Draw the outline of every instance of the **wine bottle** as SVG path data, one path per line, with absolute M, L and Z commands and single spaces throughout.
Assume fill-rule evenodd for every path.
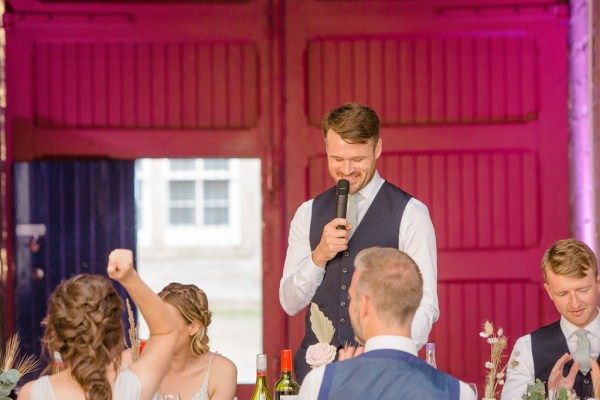
M 298 398 L 300 387 L 294 379 L 292 375 L 292 353 L 290 349 L 283 349 L 281 352 L 281 377 L 275 385 L 274 390 L 275 400 L 294 400 Z
M 436 347 L 435 343 L 426 343 L 426 351 L 425 360 L 428 364 L 437 369 L 436 358 L 435 353 Z
M 266 354 L 257 354 L 256 363 L 257 374 L 256 375 L 256 381 L 253 394 L 252 395 L 251 400 L 272 400 L 271 392 L 270 392 L 267 381 L 267 358 Z
M 65 369 L 64 368 L 64 364 L 61 356 L 59 352 L 58 351 L 54 351 L 53 356 L 53 374 L 55 374 L 60 372 Z

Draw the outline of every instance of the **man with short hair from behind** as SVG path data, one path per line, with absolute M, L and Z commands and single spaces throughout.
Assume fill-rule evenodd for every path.
M 415 343 L 411 339 L 411 324 L 423 294 L 423 281 L 421 273 L 413 259 L 405 253 L 395 248 L 374 247 L 360 251 L 355 260 L 355 269 L 349 290 L 349 303 L 350 319 L 357 340 L 365 347 L 340 349 L 340 361 L 313 370 L 306 376 L 299 395 L 299 400 L 322 399 L 357 400 L 372 399 L 385 400 L 400 399 L 475 400 L 475 393 L 463 382 L 430 366 L 418 357 Z

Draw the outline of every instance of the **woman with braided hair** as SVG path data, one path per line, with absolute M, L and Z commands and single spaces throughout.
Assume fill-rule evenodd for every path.
M 45 332 L 43 340 L 47 351 L 51 355 L 56 351 L 60 353 L 66 367 L 64 371 L 27 383 L 19 393 L 18 400 L 49 400 L 58 399 L 81 400 L 135 400 L 152 398 L 169 367 L 169 361 L 178 336 L 175 314 L 168 307 L 139 277 L 133 267 L 133 254 L 130 250 L 118 249 L 110 253 L 107 270 L 109 277 L 123 285 L 143 315 L 150 329 L 150 337 L 141 357 L 124 370 L 121 365 L 121 356 L 125 343 L 122 321 L 123 305 L 110 280 L 102 276 L 84 274 L 75 276 L 59 284 L 49 299 L 48 313 L 43 322 Z
M 209 339 L 207 335 L 207 329 L 211 321 L 211 313 L 208 308 L 208 301 L 205 293 L 195 285 L 191 284 L 170 283 L 159 293 L 159 297 L 176 313 L 177 324 L 180 332 L 171 361 L 170 369 L 160 386 L 158 393 L 179 393 L 182 400 L 232 400 L 235 395 L 237 382 L 237 369 L 233 362 L 219 354 L 209 351 Z

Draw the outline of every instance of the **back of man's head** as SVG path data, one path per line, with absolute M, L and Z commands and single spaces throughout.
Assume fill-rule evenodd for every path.
M 542 270 L 545 281 L 549 271 L 557 275 L 574 278 L 584 278 L 590 269 L 592 276 L 597 276 L 598 270 L 596 258 L 592 250 L 584 243 L 575 239 L 564 239 L 556 242 L 546 251 L 542 260 Z
M 380 318 L 399 325 L 409 326 L 420 303 L 423 293 L 423 282 L 421 272 L 412 258 L 400 250 L 393 248 L 373 247 L 360 251 L 355 260 L 355 267 L 360 272 L 355 289 L 357 296 L 366 295 L 370 298 Z

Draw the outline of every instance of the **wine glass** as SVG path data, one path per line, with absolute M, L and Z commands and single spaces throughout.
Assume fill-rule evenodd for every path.
M 161 394 L 159 392 L 158 396 L 158 400 L 181 400 L 179 393 L 175 393 Z
M 474 391 L 475 395 L 475 398 L 478 398 L 478 394 L 477 387 L 476 383 L 468 383 L 469 388 Z

